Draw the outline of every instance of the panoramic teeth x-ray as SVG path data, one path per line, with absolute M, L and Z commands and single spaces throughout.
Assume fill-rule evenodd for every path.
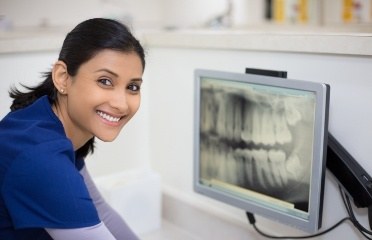
M 311 168 L 312 150 L 311 142 L 313 137 L 314 107 L 314 100 L 300 95 L 290 94 L 273 93 L 270 89 L 252 87 L 243 89 L 233 87 L 206 85 L 202 87 L 200 100 L 201 104 L 200 115 L 201 113 L 200 134 L 201 173 L 202 178 L 240 186 L 245 189 L 253 190 L 275 198 L 296 203 L 298 208 L 307 209 L 308 203 L 310 178 L 308 169 Z

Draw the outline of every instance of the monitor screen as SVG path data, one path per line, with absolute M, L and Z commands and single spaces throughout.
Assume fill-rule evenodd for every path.
M 195 119 L 194 190 L 199 193 L 242 209 L 312 233 L 316 232 L 321 224 L 321 219 L 327 145 L 328 125 L 329 88 L 327 84 L 265 76 L 198 69 L 195 73 Z

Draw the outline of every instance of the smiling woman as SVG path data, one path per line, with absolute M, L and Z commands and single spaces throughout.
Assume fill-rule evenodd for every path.
M 59 89 L 64 89 L 57 104 L 53 106 L 53 109 L 62 121 L 66 134 L 70 137 L 75 149 L 78 149 L 94 136 L 104 141 L 110 141 L 114 140 L 122 128 L 133 116 L 138 110 L 140 103 L 140 88 L 142 73 L 143 72 L 140 57 L 135 53 L 125 53 L 114 50 L 102 50 L 93 58 L 81 65 L 75 76 L 69 76 L 67 72 L 67 67 L 64 62 L 58 61 L 55 65 L 53 71 L 53 79 L 55 86 Z M 80 96 L 87 96 L 83 98 Z
M 27 93 L 12 88 L 9 95 L 14 99 L 10 113 L 0 121 L 0 151 L 2 155 L 0 162 L 0 239 L 57 239 L 90 239 L 95 240 L 138 239 L 125 222 L 103 199 L 90 177 L 85 166 L 84 159 L 93 150 L 95 137 L 105 141 L 112 141 L 117 137 L 121 130 L 139 109 L 141 97 L 140 91 L 145 63 L 144 51 L 141 45 L 124 25 L 113 20 L 96 18 L 85 21 L 76 26 L 66 37 L 58 59 L 51 71 L 45 74 L 45 80 L 37 87 L 26 87 Z

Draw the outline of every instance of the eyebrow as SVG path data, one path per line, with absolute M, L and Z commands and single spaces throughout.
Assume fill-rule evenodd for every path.
M 96 71 L 94 72 L 106 72 L 116 77 L 118 77 L 120 76 L 116 73 L 106 68 L 101 68 L 103 69 L 99 69 Z M 130 80 L 133 81 L 137 81 L 141 82 L 144 80 L 141 78 L 134 78 Z
M 135 79 L 131 79 L 131 81 L 136 82 L 143 82 L 143 79 L 141 78 L 133 78 Z
M 103 71 L 115 76 L 116 77 L 118 77 L 118 74 L 106 68 L 101 68 L 103 69 L 99 69 L 94 72 L 102 72 Z

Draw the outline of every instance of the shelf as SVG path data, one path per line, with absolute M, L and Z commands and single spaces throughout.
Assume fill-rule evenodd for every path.
M 150 48 L 154 47 L 177 48 L 196 48 L 230 50 L 265 51 L 272 52 L 297 52 L 313 54 L 335 54 L 372 56 L 372 32 L 366 32 L 356 28 L 345 28 L 341 31 L 339 27 L 321 28 L 314 26 L 300 27 L 302 26 L 287 26 L 261 25 L 242 28 L 228 29 L 188 29 L 158 30 L 140 29 L 134 33 L 146 47 Z M 16 30 L 8 32 L 0 32 L 0 53 L 34 52 L 37 51 L 59 51 L 66 33 L 66 28 L 58 28 L 56 29 L 41 29 Z

